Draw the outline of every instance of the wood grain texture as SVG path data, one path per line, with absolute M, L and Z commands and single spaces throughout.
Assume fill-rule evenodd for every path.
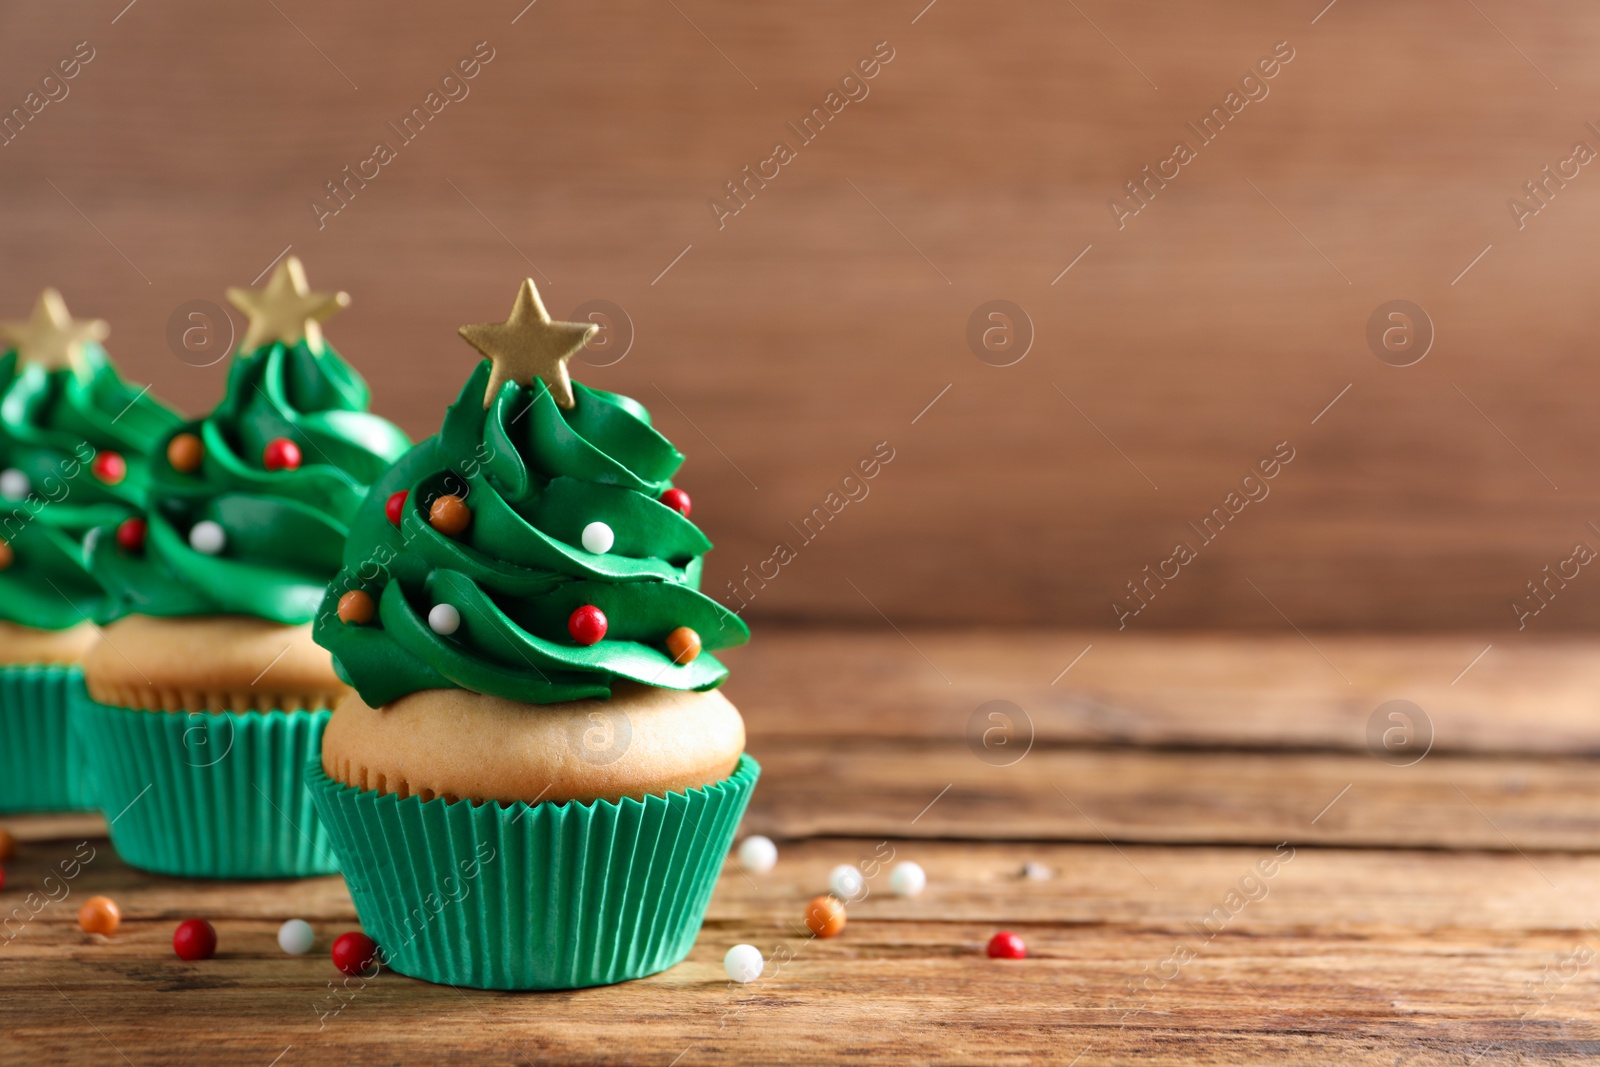
M 1450 689 L 1477 642 L 1463 637 L 1329 639 L 1312 651 L 1299 640 L 1146 636 L 1090 652 L 1057 685 L 1103 709 L 1095 734 L 1067 713 L 1039 711 L 1036 746 L 1012 767 L 985 765 L 951 729 L 929 727 L 921 675 L 935 672 L 900 635 L 776 633 L 744 652 L 734 674 L 764 773 L 744 828 L 780 837 L 780 864 L 765 875 L 727 865 L 690 958 L 662 975 L 607 989 L 525 995 L 456 990 L 386 974 L 333 991 L 327 945 L 358 921 L 342 879 L 217 884 L 145 875 L 119 863 L 96 816 L 34 816 L 5 820 L 23 843 L 0 891 L 0 1048 L 7 1066 L 70 1062 L 207 1063 L 736 1063 L 1349 1064 L 1575 1063 L 1591 1055 L 1600 1020 L 1593 992 L 1600 966 L 1600 801 L 1581 697 L 1594 666 L 1592 649 L 1570 640 L 1493 649 Z M 949 687 L 968 704 L 996 678 L 1032 679 L 1015 691 L 1036 702 L 1082 635 L 1005 636 L 911 631 L 906 637 L 951 672 Z M 1388 686 L 1436 705 L 1441 723 L 1465 739 L 1408 767 L 1387 766 L 1346 735 L 1371 697 Z M 804 906 L 841 862 L 862 868 L 868 889 L 837 940 L 813 941 L 802 928 Z M 196 914 L 217 925 L 220 955 L 193 965 L 171 955 L 171 930 Z M 81 900 L 103 892 L 122 904 L 124 927 L 110 940 L 82 934 L 73 921 Z M 16 915 L 63 858 L 96 850 L 62 896 L 24 923 Z M 757 944 L 770 962 L 760 982 L 739 988 L 725 981 L 720 958 L 733 943 Z M 1568 737 L 1574 755 L 1532 745 L 1497 754 L 1496 707 L 1524 734 Z M 312 955 L 290 958 L 276 948 L 276 928 L 289 916 L 311 920 L 319 935 Z M 907 900 L 887 891 L 888 869 L 906 859 L 927 869 L 927 893 Z M 1028 961 L 987 961 L 982 946 L 1000 928 L 1027 940 Z M 1030 862 L 1050 877 L 1023 878 Z
M 1420 751 L 1430 726 L 1433 753 L 1556 756 L 1600 754 L 1600 653 L 1585 639 L 1506 641 L 1497 635 L 1427 636 L 1286 636 L 1100 634 L 1084 632 L 894 630 L 881 622 L 873 629 L 848 632 L 760 629 L 751 645 L 723 653 L 733 669 L 726 691 L 745 715 L 751 745 L 769 752 L 789 739 L 909 739 L 960 742 L 980 704 L 1003 699 L 1018 705 L 1017 743 L 1057 744 L 1283 751 L 1369 752 L 1368 720 L 1390 700 L 1408 700 L 1420 708 L 1412 752 Z
M 1469 628 L 1511 634 L 1514 602 L 1598 523 L 1592 243 L 1600 208 L 1586 167 L 1519 229 L 1506 203 L 1589 133 L 1600 13 L 1576 0 L 1537 5 L 1374 4 L 1227 0 L 1160 10 L 1108 3 L 810 5 L 418 4 L 93 3 L 10 6 L 0 17 L 0 109 L 13 108 L 80 39 L 96 56 L 0 155 L 0 314 L 21 314 L 44 283 L 61 285 L 74 308 L 112 320 L 114 349 L 130 373 L 193 413 L 220 395 L 224 367 L 173 355 L 168 319 L 181 305 L 251 281 L 287 246 L 307 261 L 313 282 L 355 295 L 328 335 L 373 380 L 376 404 L 417 435 L 433 431 L 471 360 L 454 327 L 505 313 L 518 278 L 532 273 L 559 315 L 597 298 L 623 306 L 637 333 L 627 358 L 578 377 L 641 397 L 692 458 L 682 478 L 718 547 L 706 573 L 714 591 L 793 540 L 800 555 L 750 601 L 751 617 L 836 623 L 1051 624 L 1111 630 L 1125 585 L 1190 541 L 1199 551 L 1130 626 Z M 1179 138 L 1281 40 L 1296 57 L 1121 230 L 1106 204 Z M 883 42 L 895 56 L 825 130 L 721 228 L 708 205 Z M 308 204 L 355 164 L 481 40 L 496 58 L 321 229 Z M 1368 316 L 1397 297 L 1425 307 L 1438 341 L 1415 367 L 1383 365 L 1366 346 Z M 989 299 L 1012 300 L 1032 319 L 1034 346 L 1015 367 L 985 365 L 967 347 L 968 316 Z M 1213 544 L 1191 528 L 1284 440 L 1297 457 Z M 897 457 L 813 542 L 792 531 L 881 440 Z M 1600 624 L 1587 569 L 1529 623 L 1543 633 Z
M 746 823 L 755 831 L 783 837 L 835 834 L 987 840 L 998 838 L 1095 841 L 1219 842 L 1271 844 L 1286 841 L 1348 846 L 1590 850 L 1600 846 L 1600 778 L 1590 760 L 1477 759 L 1439 755 L 1409 767 L 1392 767 L 1368 755 L 1233 754 L 1036 748 L 1014 766 L 990 767 L 962 745 L 794 743 L 750 748 L 773 778 L 753 799 Z
M 258 1062 L 539 1062 L 708 1064 L 762 1062 L 1066 1063 L 1081 1053 L 1080 1064 L 1226 1062 L 1464 1063 L 1567 1062 L 1581 1055 L 1600 1018 L 1590 995 L 1600 937 L 1587 925 L 1600 872 L 1593 857 L 1540 857 L 1550 886 L 1515 856 L 1299 851 L 1213 934 L 1201 923 L 1271 850 L 976 844 L 893 842 L 897 856 L 917 858 L 931 875 L 928 893 L 910 902 L 877 892 L 853 908 L 845 934 L 831 941 L 810 940 L 799 923 L 805 900 L 825 883 L 829 866 L 862 858 L 860 841 L 820 840 L 786 846 L 778 870 L 757 880 L 729 868 L 692 957 L 666 974 L 617 987 L 533 996 L 448 989 L 385 974 L 334 997 L 325 945 L 355 917 L 339 878 L 259 885 L 181 883 L 122 871 L 108 851 L 87 866 L 74 893 L 110 892 L 124 902 L 124 929 L 109 941 L 78 933 L 64 904 L 27 926 L 0 954 L 8 994 L 0 1006 L 9 1063 L 80 1062 Z M 196 912 L 213 917 L 223 949 L 213 961 L 187 965 L 170 957 L 170 929 Z M 749 941 L 782 962 L 752 986 L 732 987 L 720 970 L 725 945 Z M 287 958 L 275 945 L 277 917 L 293 912 L 319 926 L 316 955 Z M 1026 964 L 982 959 L 982 944 L 999 925 L 1018 931 L 1030 945 Z M 1015 871 L 1025 859 L 1058 871 L 1051 881 L 1019 881 Z M 48 853 L 15 865 L 22 881 L 41 877 Z

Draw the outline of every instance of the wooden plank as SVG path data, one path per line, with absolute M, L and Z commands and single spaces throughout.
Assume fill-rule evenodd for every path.
M 1013 766 L 996 767 L 984 763 L 963 745 L 933 744 L 912 748 L 888 743 L 794 742 L 751 749 L 766 769 L 746 820 L 753 830 L 784 838 L 829 835 L 1017 840 L 1272 844 L 1283 841 L 1340 846 L 1587 850 L 1600 849 L 1600 776 L 1593 761 L 1431 756 L 1410 767 L 1393 767 L 1369 756 L 1036 748 Z
M 1592 712 L 1600 684 L 1600 662 L 1585 642 L 1547 641 L 1493 649 L 1465 674 L 1476 640 L 1465 638 L 1319 638 L 1321 653 L 1297 638 L 1132 637 L 1093 648 L 1053 688 L 1048 682 L 1083 646 L 1075 633 L 1011 636 L 914 633 L 915 648 L 896 635 L 811 635 L 776 629 L 736 655 L 729 691 L 748 716 L 751 750 L 767 768 L 751 814 L 752 825 L 784 838 L 823 834 L 1099 840 L 1217 843 L 1307 841 L 1344 845 L 1577 849 L 1594 847 L 1600 828 L 1593 763 L 1566 753 L 1593 753 L 1600 744 L 1600 716 Z M 1434 747 L 1413 767 L 1390 766 L 1368 749 L 1367 721 L 1381 701 L 1414 698 L 1433 723 Z M 1014 767 L 991 767 L 963 741 L 974 708 L 994 697 L 1015 698 L 1033 724 L 1033 749 L 1020 728 L 1009 743 L 1027 755 Z M 13 820 L 20 834 L 79 836 L 98 824 L 75 817 L 53 832 L 48 820 Z M 1328 667 L 1324 653 L 1352 679 L 1348 687 Z M 952 680 L 944 685 L 929 659 Z
M 871 839 L 904 837 L 975 840 L 1270 844 L 1282 841 L 1335 846 L 1580 851 L 1600 848 L 1600 779 L 1593 761 L 1432 756 L 1411 767 L 1392 767 L 1370 756 L 1036 748 L 1015 766 L 995 767 L 978 760 L 965 746 L 785 741 L 752 747 L 764 770 L 746 821 L 750 830 L 785 840 L 838 834 Z M 75 818 L 66 834 L 37 817 L 7 818 L 22 838 L 77 840 L 99 823 Z
M 1314 635 L 1314 645 L 1299 636 L 1102 634 L 1089 631 L 895 631 L 881 625 L 861 633 L 759 628 L 751 645 L 726 654 L 733 671 L 726 691 L 745 713 L 753 745 L 799 737 L 952 739 L 962 737 L 977 706 L 995 699 L 1017 703 L 1028 719 L 1017 721 L 1018 741 L 1025 740 L 1027 722 L 1040 743 L 1368 751 L 1367 723 L 1381 703 L 1402 698 L 1421 707 L 1417 741 L 1431 722 L 1434 752 L 1548 755 L 1600 754 L 1600 650 L 1589 640 L 1548 638 L 1507 641 L 1496 635 Z
M 911 901 L 884 894 L 881 873 L 840 939 L 816 942 L 796 932 L 803 905 L 834 864 L 870 856 L 858 840 L 820 840 L 784 847 L 778 868 L 765 877 L 725 871 L 707 924 L 689 960 L 663 975 L 612 988 L 530 996 L 448 989 L 389 974 L 351 987 L 338 1014 L 329 1015 L 327 939 L 352 921 L 338 878 L 295 883 L 185 883 L 122 872 L 108 855 L 87 866 L 73 893 L 115 892 L 124 905 L 125 927 L 109 943 L 77 933 L 66 907 L 49 910 L 0 951 L 0 1024 L 10 1064 L 104 1061 L 214 1063 L 219 1042 L 232 1062 L 428 1062 L 723 1063 L 818 1063 L 860 1058 L 914 1062 L 1117 1063 L 1266 1063 L 1302 1060 L 1364 1064 L 1575 1062 L 1600 1019 L 1592 994 L 1600 936 L 1593 930 L 1600 857 L 1539 855 L 1545 880 L 1516 855 L 1297 850 L 1260 878 L 1269 849 L 962 844 L 893 840 L 896 858 L 915 857 L 930 873 L 928 893 Z M 170 955 L 170 930 L 182 916 L 212 916 L 223 946 L 216 960 L 188 965 Z M 733 987 L 720 972 L 722 951 L 743 940 L 784 961 L 751 986 Z M 294 912 L 319 926 L 317 955 L 285 957 L 274 944 L 277 916 Z M 1026 937 L 1032 958 L 1013 963 L 982 959 L 984 939 L 1002 925 Z M 1209 929 L 1202 925 L 1254 871 L 1255 897 Z M 40 849 L 13 867 L 22 884 L 32 884 L 56 854 Z M 1058 872 L 1050 881 L 1020 880 L 1015 871 L 1026 860 Z
M 308 260 L 313 282 L 356 297 L 328 334 L 373 381 L 377 405 L 417 434 L 433 431 L 469 360 L 454 327 L 504 312 L 517 277 L 534 274 L 558 315 L 601 297 L 625 307 L 640 340 L 625 360 L 578 376 L 641 397 L 692 458 L 683 477 L 714 540 L 708 588 L 758 567 L 878 441 L 892 441 L 898 457 L 750 606 L 756 618 L 942 624 L 1114 626 L 1111 605 L 1285 439 L 1298 457 L 1138 618 L 1138 627 L 1286 627 L 1274 604 L 1299 626 L 1516 628 L 1511 604 L 1593 534 L 1600 430 L 1586 402 L 1600 384 L 1588 311 L 1600 202 L 1573 180 L 1521 228 L 1506 203 L 1569 154 L 1588 116 L 1562 101 L 1600 96 L 1590 52 L 1600 13 L 1579 0 L 1442 14 L 1432 4 L 1337 5 L 1314 24 L 1309 6 L 1227 0 L 1152 14 L 1107 2 L 1013 7 L 904 5 L 666 5 L 408 6 L 402 20 L 377 0 L 299 11 L 180 0 L 94 15 L 29 4 L 9 13 L 0 52 L 6 114 L 82 39 L 99 54 L 3 153 L 0 282 L 9 319 L 47 282 L 63 285 L 75 310 L 108 318 L 126 371 L 193 413 L 216 402 L 226 365 L 174 356 L 169 331 L 179 306 L 249 282 L 288 246 Z M 1297 56 L 1178 179 L 1121 229 L 1107 207 L 1281 40 Z M 870 88 L 723 226 L 707 208 L 882 40 L 897 51 Z M 497 56 L 375 179 L 347 178 L 479 40 Z M 1415 367 L 1384 366 L 1367 348 L 1368 318 L 1396 297 L 1423 305 L 1440 340 Z M 980 363 L 965 336 L 978 305 L 998 297 L 1018 303 L 1034 323 L 1034 349 L 1012 368 Z M 1533 623 L 1544 631 L 1600 624 L 1586 569 Z M 320 225 L 308 205 L 341 180 L 349 203 Z
M 106 819 L 98 813 L 74 812 L 70 813 L 49 813 L 22 815 L 0 815 L 0 822 L 19 842 L 61 840 L 77 840 L 106 837 Z

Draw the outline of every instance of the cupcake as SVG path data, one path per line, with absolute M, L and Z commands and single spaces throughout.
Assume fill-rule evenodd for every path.
M 118 376 L 100 343 L 109 333 L 104 321 L 72 319 L 58 291 L 46 289 L 28 321 L 3 326 L 6 347 L 0 359 L 0 813 L 92 807 L 81 754 L 68 716 L 74 694 L 82 689 L 81 659 L 97 638 L 97 627 L 115 614 L 112 601 L 84 565 L 84 537 L 97 526 L 117 523 L 143 508 L 148 480 L 146 455 L 164 433 L 180 422 L 177 414 Z
M 491 989 L 562 989 L 610 983 L 658 972 L 681 960 L 692 945 L 731 840 L 760 770 L 744 750 L 743 720 L 717 689 L 728 673 L 711 652 L 749 639 L 743 621 L 697 589 L 708 540 L 688 518 L 690 499 L 670 482 L 683 459 L 630 398 L 570 383 L 565 364 L 595 327 L 550 321 L 530 280 L 524 283 L 507 323 L 462 327 L 462 335 L 485 356 L 447 412 L 440 433 L 416 446 L 377 482 L 352 524 L 342 570 L 328 592 L 314 632 L 354 691 L 336 709 L 308 779 L 364 927 L 396 971 L 435 982 Z
M 410 445 L 398 428 L 368 412 L 366 383 L 323 341 L 318 324 L 349 298 L 310 292 L 298 260 L 284 259 L 263 291 L 229 290 L 250 323 L 230 368 L 226 395 L 210 415 L 167 432 L 150 461 L 149 505 L 143 515 L 97 531 L 88 564 L 122 617 L 109 625 L 83 662 L 88 698 L 78 717 L 114 847 L 127 863 L 161 873 L 210 877 L 286 877 L 333 872 L 336 865 L 304 788 L 304 766 L 315 755 L 331 708 L 347 690 L 311 636 L 311 621 L 338 566 L 349 522 L 370 484 Z

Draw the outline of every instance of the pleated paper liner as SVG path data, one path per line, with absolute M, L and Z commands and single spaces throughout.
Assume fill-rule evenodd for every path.
M 126 863 L 152 872 L 193 877 L 255 879 L 300 877 L 335 873 L 339 867 L 306 789 L 304 773 L 308 760 L 319 758 L 321 737 L 331 713 L 328 709 L 224 713 L 133 710 L 96 703 L 85 695 L 77 711 L 81 735 L 115 850 Z
M 613 983 L 657 973 L 684 959 L 694 943 L 720 871 L 761 769 L 745 754 L 731 777 L 705 787 L 619 802 L 508 804 L 421 799 L 352 788 L 327 777 L 317 760 L 305 770 L 309 788 L 331 836 L 364 929 L 379 944 L 385 963 L 400 973 L 438 983 L 487 989 L 567 989 Z
M 77 666 L 59 665 L 0 665 L 0 813 L 79 810 L 92 807 L 83 755 L 77 744 L 70 713 L 84 687 L 82 671 Z

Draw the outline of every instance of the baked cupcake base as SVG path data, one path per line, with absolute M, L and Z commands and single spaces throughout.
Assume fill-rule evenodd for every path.
M 696 938 L 723 862 L 760 772 L 756 761 L 744 754 L 730 777 L 697 788 L 612 801 L 527 804 L 431 799 L 350 787 L 327 777 L 318 758 L 304 769 L 309 790 L 337 851 L 364 930 L 379 943 L 384 962 L 402 974 L 438 983 L 486 989 L 521 990 L 567 989 L 614 983 L 659 972 L 684 959 Z
M 129 615 L 103 628 L 104 639 L 94 645 L 84 659 L 87 689 L 95 701 L 118 707 L 185 712 L 264 711 L 300 708 L 331 708 L 350 690 L 335 676 L 328 653 L 313 642 L 310 625 L 285 625 L 254 617 L 230 615 L 167 617 Z
M 694 693 L 618 681 L 610 698 L 532 705 L 460 689 L 421 690 L 375 710 L 353 692 L 340 702 L 323 741 L 323 768 L 331 777 L 355 788 L 408 796 L 527 802 L 640 798 L 719 782 L 732 774 L 746 746 L 742 716 L 718 690 Z

